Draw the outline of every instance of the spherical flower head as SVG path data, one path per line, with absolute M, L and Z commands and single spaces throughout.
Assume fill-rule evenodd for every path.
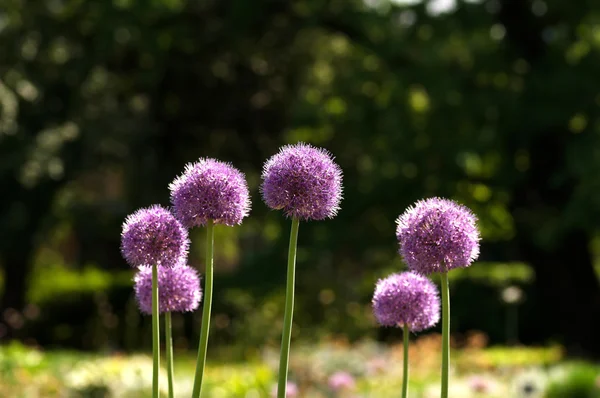
M 411 272 L 405 272 L 397 274 L 393 274 L 377 282 L 372 302 L 375 317 L 381 325 L 402 327 L 407 324 L 409 331 L 416 332 L 430 328 L 438 322 L 440 317 L 440 302 L 437 288 L 427 277 Z
M 337 214 L 342 196 L 342 172 L 339 166 L 334 162 L 331 154 L 322 148 L 317 148 L 300 142 L 296 145 L 283 146 L 278 153 L 270 158 L 264 165 L 262 176 L 263 182 L 261 189 L 264 202 L 272 209 L 282 209 L 288 217 L 304 220 L 322 220 L 328 218 L 332 218 Z
M 353 390 L 355 387 L 355 380 L 353 376 L 349 373 L 344 371 L 338 371 L 331 375 L 328 380 L 328 387 L 334 391 Z
M 157 271 L 159 296 L 159 313 L 172 312 L 189 312 L 197 309 L 202 297 L 202 292 L 200 286 L 200 279 L 195 269 L 185 265 L 181 265 L 174 267 L 158 267 Z M 134 278 L 134 288 L 137 301 L 141 312 L 147 314 L 152 314 L 152 269 L 149 267 L 141 267 Z
M 286 398 L 295 398 L 299 397 L 299 391 L 298 387 L 294 382 L 288 381 L 286 383 Z M 270 396 L 273 397 L 277 397 L 277 390 L 278 386 L 276 385 L 275 384 L 271 390 Z
M 244 174 L 229 164 L 214 159 L 200 158 L 197 162 L 187 164 L 182 175 L 176 178 L 169 186 L 171 199 L 176 217 L 188 228 L 205 225 L 210 219 L 216 224 L 223 224 L 229 226 L 239 225 L 249 213 L 251 205 L 247 183 Z
M 468 208 L 450 200 L 438 198 L 432 198 L 419 201 L 413 206 L 408 208 L 397 220 L 397 229 L 396 233 L 400 246 L 400 252 L 404 260 L 410 269 L 421 274 L 429 274 L 437 272 L 446 272 L 454 268 L 467 267 L 479 256 L 479 245 L 480 235 L 476 223 L 476 217 Z
M 189 244 L 188 232 L 169 210 L 157 205 L 147 208 L 143 208 L 128 216 L 123 224 L 121 238 L 121 251 L 123 256 L 130 265 L 135 267 L 144 266 L 150 266 L 154 264 L 168 267 L 186 263 Z

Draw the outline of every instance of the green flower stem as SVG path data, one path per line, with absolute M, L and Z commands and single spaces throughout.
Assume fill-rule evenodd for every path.
M 288 256 L 285 312 L 284 321 L 279 368 L 278 386 L 277 395 L 278 398 L 286 398 L 286 393 L 287 381 L 289 362 L 289 357 L 293 318 L 294 301 L 295 279 L 295 269 L 297 245 L 297 240 L 299 225 L 299 219 L 293 218 L 292 222 Z
M 403 381 L 402 394 L 402 398 L 407 398 L 408 394 L 408 386 L 409 366 L 408 362 L 409 352 L 409 329 L 407 324 L 404 324 L 403 329 L 403 340 L 404 344 L 403 349 Z
M 204 298 L 201 331 L 196 368 L 192 398 L 199 398 L 201 394 L 202 383 L 206 360 L 209 333 L 212 302 L 213 278 L 213 257 L 214 235 L 214 225 L 213 220 L 208 220 L 206 227 L 207 236 L 206 245 L 206 266 L 205 275 Z
M 158 287 L 158 275 L 157 264 L 153 264 L 152 269 L 152 323 L 153 345 L 153 365 L 152 398 L 159 398 L 159 380 L 160 358 L 160 329 L 159 320 Z
M 173 352 L 172 325 L 171 318 L 171 312 L 165 312 L 165 322 L 166 344 L 166 357 L 167 361 L 168 383 L 168 398 L 174 398 L 174 375 Z
M 449 343 L 450 341 L 450 306 L 449 291 L 448 276 L 447 272 L 440 273 L 441 279 L 442 309 L 442 363 L 441 398 L 448 398 L 449 371 L 450 351 Z

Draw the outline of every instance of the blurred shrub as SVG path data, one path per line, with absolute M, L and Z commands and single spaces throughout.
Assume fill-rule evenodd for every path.
M 43 355 L 41 355 L 38 351 L 32 350 L 17 342 L 13 342 L 1 348 L 0 353 L 0 374 L 5 375 L 12 373 L 15 369 L 29 370 L 34 372 L 46 366 Z
M 148 318 L 140 315 L 133 296 L 132 281 L 133 271 L 107 271 L 90 265 L 76 271 L 65 266 L 49 264 L 36 269 L 28 296 L 29 305 L 22 314 L 15 314 L 19 319 L 19 337 L 44 345 L 94 350 L 137 350 L 147 348 Z M 351 342 L 367 337 L 375 338 L 381 341 L 399 341 L 402 333 L 394 329 L 376 327 L 372 318 L 371 299 L 374 283 L 381 275 L 380 271 L 354 282 L 351 276 L 342 277 L 343 272 L 331 271 L 312 272 L 298 275 L 294 337 L 310 341 L 342 335 Z M 212 343 L 214 347 L 226 347 L 235 358 L 246 358 L 257 355 L 256 347 L 278 344 L 280 337 L 280 323 L 283 317 L 284 286 L 265 289 L 257 282 L 249 283 L 242 272 L 228 275 L 216 274 Z M 482 263 L 464 270 L 458 270 L 452 281 L 452 299 L 454 304 L 452 327 L 457 336 L 469 330 L 481 330 L 489 339 L 491 345 L 505 342 L 505 318 L 497 315 L 506 313 L 506 306 L 500 299 L 500 291 L 508 284 L 519 284 L 529 298 L 533 273 L 525 264 L 500 263 Z M 520 337 L 522 343 L 542 343 L 550 336 L 534 310 L 536 303 L 526 299 L 518 308 Z M 179 348 L 194 345 L 198 334 L 198 313 L 175 317 Z M 275 271 L 269 271 L 267 279 L 274 284 L 278 282 Z M 285 270 L 281 269 L 282 283 Z M 390 268 L 387 272 L 398 271 Z
M 454 270 L 449 275 L 449 280 L 466 280 L 477 281 L 485 284 L 497 286 L 503 286 L 512 283 L 516 283 L 527 284 L 532 282 L 535 276 L 532 268 L 525 263 L 517 262 L 511 262 L 507 263 L 499 262 L 477 262 L 475 265 L 467 268 L 461 268 Z
M 37 304 L 45 302 L 49 302 L 63 295 L 84 294 L 104 292 L 112 288 L 132 286 L 133 271 L 125 271 L 111 272 L 89 265 L 80 270 L 74 270 L 61 266 L 54 266 L 49 267 L 39 267 L 33 275 L 31 286 L 27 297 L 29 303 Z
M 103 355 L 64 351 L 40 351 L 17 343 L 0 347 L 0 397 L 88 398 L 92 397 L 131 398 L 150 398 L 152 361 L 150 355 Z M 520 397 L 508 392 L 510 388 L 520 390 L 533 385 L 541 394 L 550 380 L 551 386 L 557 386 L 556 393 L 548 398 L 563 398 L 598 397 L 594 395 L 579 395 L 577 388 L 567 389 L 570 379 L 581 378 L 587 392 L 599 367 L 590 364 L 564 365 L 549 362 L 549 373 L 540 367 L 556 349 L 509 348 L 499 349 L 480 348 L 475 351 L 466 349 L 454 351 L 456 368 L 452 384 L 453 396 L 462 398 L 489 397 Z M 402 344 L 385 345 L 370 341 L 351 344 L 343 340 L 329 340 L 314 344 L 299 344 L 293 352 L 290 364 L 290 379 L 298 385 L 304 397 L 324 398 L 334 396 L 328 384 L 330 376 L 339 371 L 349 373 L 356 381 L 356 397 L 391 397 L 399 391 L 402 372 Z M 268 397 L 275 383 L 279 354 L 277 349 L 263 349 L 259 360 L 236 362 L 228 361 L 213 353 L 210 357 L 214 360 L 207 369 L 206 382 L 206 396 L 213 398 Z M 411 388 L 419 397 L 426 398 L 439 396 L 440 335 L 434 334 L 415 338 L 411 343 Z M 194 354 L 177 351 L 175 381 L 177 396 L 190 397 L 196 360 Z M 475 352 L 491 359 L 487 365 L 471 359 Z M 161 386 L 166 387 L 166 375 L 163 371 Z M 483 387 L 488 393 L 481 393 Z
M 546 398 L 600 398 L 600 367 L 592 364 L 581 362 L 571 363 L 558 366 L 553 372 L 554 376 L 547 387 Z

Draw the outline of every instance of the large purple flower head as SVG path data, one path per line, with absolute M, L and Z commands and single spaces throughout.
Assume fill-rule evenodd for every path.
M 185 265 L 181 265 L 171 268 L 159 267 L 157 271 L 158 280 L 159 302 L 159 313 L 172 312 L 187 312 L 196 310 L 198 308 L 202 295 L 199 276 L 193 268 Z M 134 278 L 135 285 L 134 287 L 137 301 L 141 312 L 147 314 L 152 314 L 152 271 L 150 267 L 144 267 L 139 269 Z
M 440 320 L 440 302 L 437 288 L 427 277 L 411 272 L 405 272 L 398 274 L 393 274 L 388 277 L 377 282 L 372 302 L 374 314 L 377 320 L 381 325 L 402 327 L 406 324 L 411 332 L 415 332 L 424 330 L 433 326 Z
M 296 145 L 290 145 L 282 147 L 279 153 L 273 156 L 265 163 L 262 175 L 263 183 L 261 187 L 262 195 L 265 202 L 271 209 L 282 209 L 288 217 L 304 220 L 320 220 L 334 217 L 337 213 L 342 196 L 342 172 L 339 166 L 334 162 L 331 154 L 325 150 L 301 142 Z
M 166 209 L 157 204 L 147 208 L 143 208 L 128 216 L 123 224 L 121 238 L 121 251 L 123 256 L 130 265 L 136 267 L 157 265 L 170 267 L 185 263 L 187 258 L 187 253 L 189 245 L 188 232 L 174 216 Z
M 467 208 L 453 201 L 436 197 L 419 201 L 413 206 L 408 208 L 397 220 L 397 237 L 400 244 L 400 253 L 410 269 L 421 274 L 428 274 L 436 272 L 446 272 L 452 269 L 462 267 L 467 267 L 479 256 L 479 243 L 480 237 L 475 215 Z
M 230 164 L 209 158 L 201 158 L 197 162 L 187 164 L 183 174 L 175 179 L 169 186 L 174 212 L 178 219 L 188 228 L 205 225 L 209 220 L 213 220 L 215 224 L 221 224 L 232 226 L 240 224 L 243 218 L 249 214 L 251 204 L 246 180 L 244 174 Z

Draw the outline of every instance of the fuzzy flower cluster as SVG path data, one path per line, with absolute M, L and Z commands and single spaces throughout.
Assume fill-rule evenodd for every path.
M 414 206 L 407 209 L 397 220 L 397 228 L 396 233 L 400 246 L 400 252 L 404 260 L 410 269 L 421 274 L 429 274 L 437 272 L 446 272 L 454 268 L 467 267 L 478 257 L 480 236 L 476 223 L 476 217 L 469 209 L 450 200 L 435 197 L 429 199 L 418 201 Z
M 184 265 L 171 268 L 165 267 L 159 267 L 157 271 L 158 280 L 159 302 L 159 313 L 172 312 L 187 312 L 197 310 L 202 296 L 202 292 L 200 286 L 200 279 L 196 271 L 191 267 Z M 152 270 L 148 267 L 140 268 L 134 279 L 134 286 L 136 298 L 141 312 L 147 314 L 152 314 Z
M 262 195 L 265 202 L 272 209 L 282 209 L 288 217 L 304 220 L 321 220 L 334 217 L 337 213 L 342 196 L 342 172 L 339 166 L 334 162 L 331 154 L 325 150 L 302 143 L 282 147 L 279 153 L 273 156 L 265 163 L 262 175 L 263 183 L 261 187 Z
M 161 266 L 172 267 L 186 263 L 189 244 L 188 232 L 174 216 L 166 209 L 158 205 L 149 207 L 141 209 L 128 216 L 123 225 L 121 239 L 121 252 L 128 263 L 134 267 L 149 267 L 155 264 Z
M 176 217 L 187 227 L 204 226 L 210 219 L 216 224 L 223 224 L 229 226 L 241 224 L 243 218 L 249 214 L 251 203 L 247 184 L 244 174 L 230 164 L 209 158 L 201 158 L 198 162 L 187 164 L 182 175 L 176 178 L 169 186 L 171 199 Z
M 381 325 L 402 327 L 407 324 L 409 331 L 416 332 L 424 330 L 433 326 L 440 320 L 440 302 L 437 287 L 427 278 L 412 272 L 405 272 L 398 274 L 393 274 L 385 279 L 379 280 L 376 286 L 372 302 L 375 317 Z
M 328 379 L 328 385 L 331 390 L 336 391 L 352 390 L 355 388 L 356 384 L 354 377 L 350 373 L 343 371 L 337 371 L 331 375 Z

